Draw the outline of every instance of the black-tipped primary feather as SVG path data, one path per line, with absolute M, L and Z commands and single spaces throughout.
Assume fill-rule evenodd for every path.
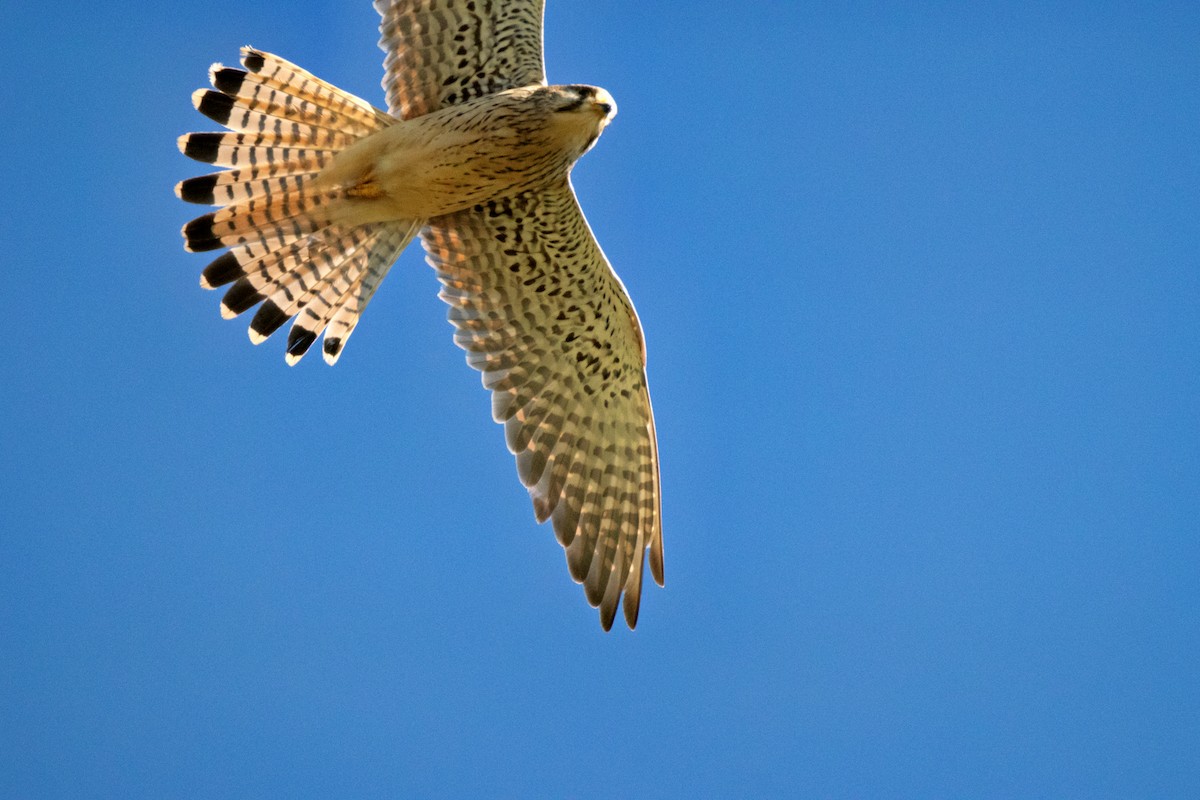
M 192 133 L 180 138 L 180 148 L 185 156 L 204 163 L 216 163 L 222 141 L 229 135 L 222 133 Z
M 263 68 L 265 61 L 265 55 L 262 51 L 258 51 L 248 47 L 243 48 L 242 64 L 250 71 L 257 73 Z
M 289 333 L 288 341 L 286 351 L 288 355 L 297 358 L 303 356 L 317 339 L 317 334 L 313 332 L 297 326 L 293 326 Z
M 192 252 L 201 252 L 219 249 L 225 245 L 215 236 L 213 228 L 215 212 L 211 212 L 195 219 L 186 224 L 183 229 L 183 234 L 186 241 L 185 247 Z
M 236 246 L 257 242 L 269 249 L 273 249 L 322 230 L 331 224 L 328 203 L 332 196 L 294 191 L 283 192 L 246 200 L 204 215 L 185 225 L 183 230 L 187 249 L 196 252 Z
M 177 195 L 184 201 L 197 204 L 212 205 L 216 204 L 213 191 L 218 179 L 218 175 L 207 175 L 181 181 L 177 187 Z
M 231 286 L 222 299 L 222 306 L 230 315 L 235 316 L 242 313 L 255 305 L 264 298 L 246 278 L 241 278 Z
M 318 159 L 323 164 L 333 157 L 340 148 L 336 145 L 317 145 L 307 137 L 296 134 L 277 135 L 272 133 L 187 133 L 178 139 L 178 147 L 185 155 L 198 161 L 220 167 L 259 168 L 268 166 L 283 170 L 288 162 Z
M 248 74 L 243 70 L 225 67 L 212 70 L 211 77 L 213 86 L 222 92 L 235 97 Z
M 215 288 L 222 285 L 233 282 L 244 275 L 243 267 L 235 255 L 231 252 L 226 252 L 209 264 L 202 272 L 202 284 L 207 288 Z
M 252 339 L 257 344 L 271 335 L 289 320 L 291 316 L 283 311 L 276 303 L 268 299 L 262 305 L 256 313 L 249 326 L 253 334 Z
M 222 125 L 228 125 L 236 100 L 232 97 L 219 91 L 206 90 L 200 90 L 194 106 L 199 112 Z
M 252 200 L 258 200 L 260 206 L 267 202 L 267 198 L 295 195 L 308 190 L 313 177 L 327 159 L 312 158 L 302 160 L 228 170 L 181 181 L 176 187 L 176 195 L 186 201 L 201 204 L 227 206 L 244 204 Z

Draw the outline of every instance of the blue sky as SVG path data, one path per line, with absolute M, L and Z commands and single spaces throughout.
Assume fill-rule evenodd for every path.
M 7 797 L 798 796 L 837 797 L 1192 797 L 1200 795 L 1200 414 L 1200 10 L 1186 3 L 833 4 L 692 2 L 681 18 L 647 2 L 549 3 L 546 56 L 551 81 L 601 84 L 616 97 L 621 114 L 574 172 L 582 205 L 644 319 L 662 460 L 667 588 L 645 591 L 639 630 L 602 633 L 548 528 L 537 527 L 477 375 L 465 366 L 418 248 L 402 256 L 335 369 L 312 357 L 289 370 L 276 339 L 255 349 L 196 282 L 207 258 L 183 253 L 178 227 L 195 214 L 171 189 L 198 169 L 174 150 L 178 134 L 211 127 L 188 103 L 211 61 L 233 62 L 242 43 L 274 51 L 380 104 L 376 17 L 368 2 L 203 3 L 74 3 L 9 9 L 0 47 L 8 115 L 0 218 L 9 338 L 0 361 L 0 795 Z

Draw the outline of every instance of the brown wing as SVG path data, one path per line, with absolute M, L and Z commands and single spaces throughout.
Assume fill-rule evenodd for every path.
M 631 629 L 637 621 L 645 549 L 649 549 L 652 575 L 661 586 L 663 573 L 657 448 L 645 372 L 644 347 L 639 322 L 622 285 L 592 236 L 567 179 L 552 188 L 497 200 L 431 221 L 421 237 L 443 287 L 441 297 L 451 306 L 449 317 L 456 327 L 455 340 L 493 394 L 493 417 L 504 425 L 508 447 L 516 455 L 518 475 L 531 494 L 538 522 L 551 519 L 558 539 L 565 549 L 572 578 L 584 584 L 590 604 L 600 607 L 602 625 L 610 628 L 623 591 L 625 617 Z
M 497 91 L 545 81 L 543 62 L 542 31 L 544 0 L 375 0 L 374 6 L 382 16 L 380 47 L 386 52 L 384 85 L 390 114 L 406 119 Z

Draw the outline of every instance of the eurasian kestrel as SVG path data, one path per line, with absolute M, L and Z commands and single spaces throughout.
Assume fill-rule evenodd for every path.
M 184 154 L 224 170 L 181 182 L 175 189 L 182 200 L 221 207 L 183 227 L 188 251 L 230 249 L 205 268 L 200 282 L 206 289 L 229 284 L 220 311 L 229 318 L 258 305 L 248 333 L 257 344 L 290 320 L 286 360 L 294 365 L 322 333 L 324 359 L 335 363 L 373 293 L 401 251 L 418 233 L 441 283 L 457 343 L 493 394 L 492 415 L 501 424 L 539 522 L 550 519 L 574 577 L 608 630 L 624 593 L 624 616 L 631 629 L 637 622 L 645 550 L 656 582 L 664 583 L 658 462 L 641 327 L 629 298 L 591 233 L 570 185 L 569 171 L 617 112 L 609 93 L 589 85 L 546 85 L 542 52 L 543 0 L 375 0 L 380 13 L 388 113 L 269 53 L 244 47 L 239 69 L 213 65 L 210 89 L 193 94 L 195 108 L 233 132 L 187 134 L 178 141 Z

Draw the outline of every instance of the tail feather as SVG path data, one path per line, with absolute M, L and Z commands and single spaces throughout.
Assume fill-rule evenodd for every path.
M 347 114 L 327 108 L 308 99 L 289 94 L 287 89 L 276 86 L 261 80 L 255 75 L 246 71 L 215 64 L 210 68 L 210 78 L 213 85 L 221 94 L 234 101 L 230 106 L 236 106 L 239 111 L 255 112 L 292 122 L 362 136 L 378 128 L 369 121 L 365 121 L 352 111 Z M 212 98 L 208 103 L 217 103 Z
M 317 232 L 332 224 L 327 205 L 330 196 L 288 192 L 283 195 L 262 197 L 220 209 L 192 220 L 183 227 L 186 249 L 192 252 L 202 252 L 254 242 L 259 242 L 268 247 L 287 244 L 303 236 Z
M 360 284 L 370 256 L 369 248 L 361 247 L 355 250 L 344 264 L 312 290 L 289 333 L 285 360 L 290 365 L 297 363 L 307 352 L 321 334 L 343 298 L 355 291 Z
M 210 119 L 234 131 L 246 133 L 269 134 L 297 139 L 306 139 L 312 144 L 320 147 L 342 149 L 355 141 L 359 136 L 332 126 L 318 115 L 314 119 L 302 117 L 299 113 L 291 115 L 287 107 L 256 102 L 243 103 L 240 99 L 220 91 L 209 89 L 197 89 L 191 97 L 195 108 Z
M 226 206 L 269 195 L 301 190 L 322 167 L 332 159 L 332 154 L 321 154 L 295 160 L 223 171 L 181 181 L 176 186 L 176 195 L 184 201 L 198 204 Z
M 249 325 L 249 336 L 256 345 L 292 320 L 285 360 L 296 363 L 323 332 L 325 361 L 335 363 L 366 306 L 397 256 L 412 239 L 421 222 L 399 221 L 350 226 L 337 212 L 345 190 L 319 190 L 313 182 L 341 150 L 370 134 L 396 122 L 394 118 L 277 56 L 243 47 L 240 69 L 214 65 L 209 74 L 215 90 L 199 89 L 193 96 L 194 107 L 232 132 L 186 134 L 178 140 L 183 154 L 224 170 L 180 182 L 174 189 L 182 200 L 220 207 L 184 225 L 185 248 L 193 252 L 231 248 L 204 268 L 200 284 L 206 288 L 229 285 L 221 302 L 222 317 L 233 317 L 259 305 Z
M 250 288 L 265 302 L 260 312 L 263 316 L 282 315 L 282 322 L 291 318 L 302 305 L 310 299 L 311 292 L 352 257 L 357 247 L 352 233 L 344 233 L 329 228 L 322 236 L 312 237 L 300 243 L 301 247 L 288 247 L 288 251 L 299 254 L 299 264 L 290 269 L 278 268 L 287 260 L 277 260 L 274 265 L 248 274 L 237 281 L 234 286 L 242 285 Z M 250 327 L 250 339 L 257 345 L 279 326 L 263 329 L 261 319 L 256 316 Z
M 208 289 L 216 288 L 244 277 L 249 279 L 256 289 L 266 288 L 282 275 L 305 267 L 319 250 L 325 246 L 325 240 L 331 233 L 327 230 L 320 236 L 307 236 L 281 247 L 269 249 L 256 242 L 233 248 L 209 264 L 201 275 L 201 287 Z
M 337 88 L 295 65 L 272 54 L 249 47 L 243 47 L 241 51 L 241 62 L 253 80 L 264 87 L 277 89 L 291 97 L 328 111 L 362 128 L 365 134 L 394 123 L 395 119 L 364 100 Z
M 303 138 L 265 134 L 207 132 L 185 134 L 179 137 L 178 146 L 181 152 L 194 160 L 224 168 L 270 165 L 276 163 L 290 163 L 311 158 L 331 159 L 341 148 L 330 146 L 318 146 Z
M 286 360 L 293 365 L 305 354 L 318 337 L 324 334 L 323 357 L 330 364 L 336 363 L 349 337 L 378 286 L 399 254 L 415 235 L 418 226 L 411 223 L 387 223 L 366 226 L 360 230 L 369 230 L 369 238 L 357 247 L 352 260 L 347 263 L 347 268 L 331 274 L 320 286 L 314 288 L 313 297 L 304 303 L 289 334 Z
M 420 226 L 414 223 L 408 224 L 390 225 L 372 247 L 366 269 L 356 290 L 345 295 L 329 320 L 324 336 L 323 358 L 331 366 L 336 363 L 348 339 L 355 329 L 362 314 L 383 279 L 400 254 L 415 236 Z

